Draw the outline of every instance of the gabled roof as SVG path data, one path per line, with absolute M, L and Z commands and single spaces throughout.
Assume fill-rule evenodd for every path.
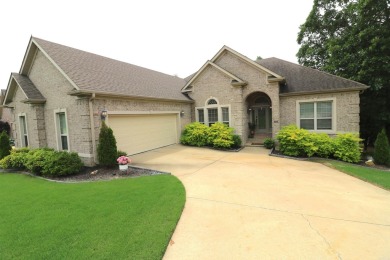
M 5 97 L 3 101 L 3 105 L 5 105 L 11 101 L 14 95 L 17 88 L 17 87 L 21 87 L 20 88 L 26 97 L 27 98 L 21 102 L 28 103 L 45 103 L 46 99 L 45 98 L 28 77 L 21 75 L 17 73 L 11 73 L 11 74 Z
M 179 91 L 186 84 L 185 80 L 178 77 L 169 75 L 127 63 L 108 58 L 98 55 L 33 37 L 29 46 L 34 45 L 42 51 L 47 57 L 71 83 L 78 92 L 107 94 L 143 98 L 151 98 L 184 101 L 190 100 Z M 21 71 L 22 73 L 26 70 L 24 66 L 28 66 L 28 59 L 29 55 L 26 54 Z
M 280 94 L 293 94 L 316 92 L 346 91 L 351 90 L 362 90 L 368 88 L 368 86 L 358 82 L 350 80 L 327 73 L 314 69 L 296 64 L 273 57 L 268 59 L 257 60 L 256 62 L 264 67 L 276 72 L 278 74 L 283 76 L 286 80 L 286 84 L 281 87 Z
M 230 52 L 245 62 L 259 70 L 263 71 L 269 74 L 269 79 L 273 81 L 283 81 L 284 79 L 283 77 L 261 65 L 253 61 L 247 57 L 230 48 L 227 46 L 223 46 L 218 52 L 211 60 L 206 62 L 196 73 L 189 76 L 184 80 L 188 81 L 182 89 L 182 92 L 186 92 L 191 91 L 191 85 L 202 72 L 210 65 L 219 70 L 226 75 L 232 78 L 232 85 L 237 86 L 243 86 L 247 85 L 247 82 L 241 79 L 217 65 L 216 62 L 221 55 L 226 52 Z
M 206 67 L 210 66 L 216 69 L 223 74 L 228 77 L 232 79 L 232 80 L 231 84 L 235 86 L 243 86 L 247 85 L 247 82 L 239 78 L 222 68 L 216 64 L 210 61 L 207 61 L 198 71 L 198 72 L 187 77 L 186 79 L 189 79 L 186 84 L 182 89 L 182 92 L 190 91 L 190 87 L 192 82 L 198 77 L 198 75 L 202 73 Z

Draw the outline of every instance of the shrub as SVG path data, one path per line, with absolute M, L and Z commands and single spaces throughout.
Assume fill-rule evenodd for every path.
M 207 144 L 214 147 L 219 148 L 230 148 L 234 144 L 233 137 L 233 128 L 230 127 L 220 122 L 216 122 L 209 128 L 207 138 Z
M 201 146 L 205 146 L 207 143 L 208 127 L 205 125 L 198 122 L 194 122 L 187 125 L 186 125 L 181 137 L 180 140 L 181 143 L 187 145 L 196 146 L 200 147 Z
M 387 137 L 385 129 L 383 128 L 381 132 L 378 133 L 377 138 L 375 142 L 375 148 L 373 157 L 376 164 L 390 165 L 390 150 L 389 141 Z
M 346 162 L 356 163 L 360 161 L 361 153 L 361 149 L 359 145 L 359 143 L 361 140 L 357 135 L 349 133 L 345 134 L 339 134 L 334 140 L 334 157 Z
M 26 169 L 31 172 L 38 175 L 53 176 L 61 176 L 76 173 L 80 171 L 83 164 L 77 153 L 69 153 L 65 151 L 61 151 L 59 152 L 49 148 L 42 148 L 31 150 L 27 148 L 23 148 L 21 149 L 16 149 L 12 150 L 10 155 L 7 156 L 0 161 L 0 166 L 7 169 L 13 168 L 22 169 Z
M 273 149 L 271 148 L 275 147 L 275 141 L 271 138 L 265 138 L 263 144 L 264 142 L 264 147 L 268 149 Z
M 236 148 L 240 148 L 242 143 L 242 141 L 239 135 L 234 134 L 233 137 L 233 147 Z
M 8 155 L 9 155 L 12 148 L 11 149 L 9 137 L 6 131 L 2 131 L 0 135 L 0 159 L 2 159 Z
M 35 174 L 40 175 L 41 175 L 43 167 L 48 163 L 48 159 L 56 152 L 52 149 L 45 148 L 42 148 L 38 149 L 30 150 L 25 156 L 24 165 L 27 170 Z
M 314 143 L 315 148 L 316 146 L 316 150 L 315 154 L 319 157 L 325 158 L 329 158 L 334 152 L 334 146 L 333 139 L 328 135 L 324 133 L 315 134 L 313 133 L 310 138 Z
M 0 160 L 0 166 L 5 169 L 25 169 L 25 165 L 26 155 L 29 151 L 29 149 L 27 148 L 23 148 L 19 149 L 12 149 L 10 155 L 7 156 Z
M 310 133 L 304 129 L 300 129 L 293 125 L 289 125 L 282 128 L 277 135 L 277 139 L 279 142 L 280 147 L 280 151 L 284 154 L 290 156 L 306 156 L 304 155 L 310 156 L 315 153 L 315 148 L 313 143 L 310 139 Z
M 4 131 L 8 134 L 6 135 L 10 135 L 11 134 L 10 131 L 10 126 L 8 122 L 0 121 L 0 133 Z
M 126 152 L 119 150 L 117 152 L 117 158 L 123 156 L 127 156 L 127 152 Z
M 104 121 L 102 121 L 102 125 L 100 131 L 99 138 L 99 142 L 97 150 L 99 164 L 103 166 L 112 166 L 116 164 L 117 155 L 117 151 L 116 140 L 113 134 L 113 133 L 112 129 L 107 126 Z
M 62 151 L 58 152 L 57 151 L 48 153 L 44 164 L 42 170 L 42 175 L 47 176 L 62 176 L 74 174 L 79 172 L 83 166 L 83 164 L 80 158 L 77 153 L 71 152 Z

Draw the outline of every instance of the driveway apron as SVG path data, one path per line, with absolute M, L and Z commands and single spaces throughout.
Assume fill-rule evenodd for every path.
M 225 152 L 208 149 L 174 145 L 133 156 L 134 165 L 169 172 L 178 177 L 185 186 L 187 199 L 183 213 L 166 251 L 164 259 L 390 259 L 390 192 L 317 163 L 268 156 L 268 150 L 257 147 L 247 147 L 239 152 Z

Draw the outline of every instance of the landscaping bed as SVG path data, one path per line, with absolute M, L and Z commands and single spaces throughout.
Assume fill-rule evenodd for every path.
M 38 177 L 45 179 L 58 181 L 63 182 L 82 182 L 91 181 L 108 180 L 124 178 L 131 178 L 145 176 L 149 176 L 165 174 L 169 175 L 170 173 L 163 172 L 155 170 L 147 169 L 138 167 L 130 166 L 127 171 L 122 171 L 118 169 L 118 167 L 113 168 L 103 167 L 84 167 L 81 172 L 72 175 L 66 176 L 44 176 L 46 177 L 39 176 Z M 0 172 L 15 172 L 24 173 L 33 176 L 37 176 L 33 174 L 23 171 L 6 169 L 1 169 L 0 167 Z

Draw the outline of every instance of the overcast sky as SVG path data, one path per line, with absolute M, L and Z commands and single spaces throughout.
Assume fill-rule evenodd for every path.
M 0 43 L 0 88 L 6 89 L 11 71 L 18 73 L 31 35 L 47 40 L 169 74 L 185 77 L 197 71 L 207 60 L 212 58 L 222 46 L 226 45 L 252 59 L 260 56 L 264 58 L 275 57 L 297 63 L 296 54 L 299 48 L 296 40 L 300 25 L 304 23 L 312 7 L 313 0 L 242 0 L 238 1 L 224 0 L 155 0 L 129 1 L 112 0 L 108 1 L 92 0 L 9 0 L 0 2 L 0 28 L 2 37 Z

